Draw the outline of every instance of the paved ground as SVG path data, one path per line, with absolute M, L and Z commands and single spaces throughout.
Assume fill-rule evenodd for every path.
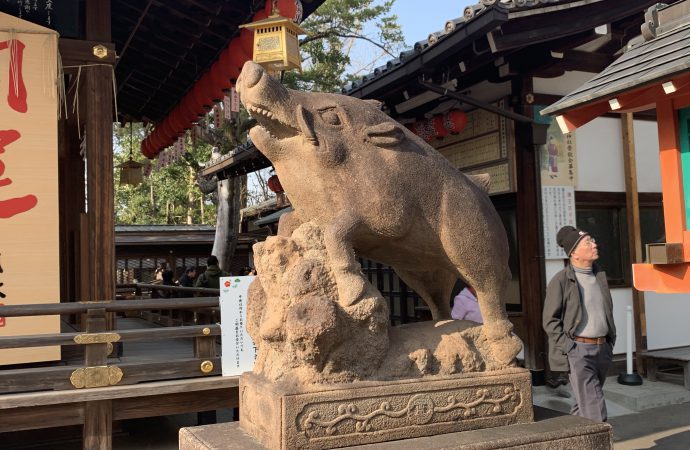
M 605 386 L 605 391 L 609 421 L 614 429 L 614 450 L 625 450 L 651 449 L 660 450 L 690 450 L 690 404 L 687 400 L 688 392 L 681 386 L 670 383 L 645 381 L 643 385 L 638 387 L 623 386 L 618 384 L 615 377 L 610 377 Z M 555 411 L 568 413 L 572 404 L 572 393 L 569 386 L 560 386 L 556 389 L 541 386 L 534 388 L 533 400 L 535 405 Z M 685 400 L 685 403 L 656 407 L 636 412 L 611 399 L 616 398 L 622 403 L 644 407 L 660 402 L 670 403 L 674 400 Z

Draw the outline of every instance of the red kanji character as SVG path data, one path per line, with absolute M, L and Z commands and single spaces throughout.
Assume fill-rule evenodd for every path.
M 0 42 L 0 50 L 10 49 L 9 79 L 8 100 L 9 106 L 16 111 L 22 113 L 26 113 L 28 108 L 27 103 L 27 92 L 23 80 L 22 72 L 24 43 L 19 40 L 14 39 Z
M 30 194 L 22 197 L 13 198 L 6 200 L 0 200 L 0 219 L 9 218 L 28 211 L 34 208 L 37 204 L 38 200 L 36 196 Z M 0 130 L 0 154 L 5 153 L 5 147 L 20 138 L 21 134 L 15 130 Z M 12 183 L 11 178 L 0 178 L 0 188 L 8 185 Z M 5 166 L 0 160 L 0 177 L 4 174 Z

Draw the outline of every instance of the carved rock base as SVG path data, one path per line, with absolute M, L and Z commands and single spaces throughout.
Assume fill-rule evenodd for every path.
M 611 425 L 592 421 L 580 417 L 565 415 L 527 424 L 519 424 L 496 428 L 444 434 L 428 437 L 413 438 L 405 441 L 395 441 L 348 447 L 352 450 L 391 450 L 408 449 L 431 450 L 482 450 L 503 449 L 526 450 L 613 450 L 613 434 Z M 180 429 L 179 450 L 265 450 L 266 448 L 240 429 L 237 422 L 184 428 Z
M 465 374 L 446 377 L 380 382 L 360 382 L 338 385 L 315 385 L 308 387 L 292 388 L 268 381 L 252 373 L 244 373 L 240 380 L 240 428 L 270 450 L 299 449 L 321 449 L 341 447 L 532 422 L 533 418 L 531 380 L 530 372 L 525 369 L 511 368 L 499 371 Z

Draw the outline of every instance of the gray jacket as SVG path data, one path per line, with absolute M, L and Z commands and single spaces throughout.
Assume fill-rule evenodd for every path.
M 543 312 L 543 327 L 548 336 L 549 352 L 549 364 L 552 371 L 568 371 L 569 367 L 566 355 L 571 348 L 575 345 L 572 340 L 574 332 L 582 319 L 580 292 L 573 267 L 569 264 L 566 268 L 556 274 L 548 284 Z M 594 272 L 604 297 L 604 306 L 608 328 L 607 340 L 612 347 L 615 343 L 616 331 L 613 316 L 613 307 L 612 300 L 608 286 L 605 273 L 594 266 Z

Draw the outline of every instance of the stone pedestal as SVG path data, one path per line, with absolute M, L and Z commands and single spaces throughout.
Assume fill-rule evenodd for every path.
M 323 449 L 381 442 L 531 422 L 533 420 L 531 378 L 529 371 L 517 367 L 500 371 L 382 382 L 360 382 L 338 385 L 315 385 L 308 388 L 290 388 L 268 381 L 252 373 L 243 374 L 240 381 L 240 428 L 270 450 L 301 449 Z
M 565 415 L 527 424 L 520 424 L 494 428 L 446 434 L 351 447 L 352 450 L 397 450 L 403 448 L 419 450 L 479 450 L 502 449 L 535 450 L 613 450 L 613 436 L 611 424 L 599 423 L 579 417 Z M 180 430 L 180 450 L 265 450 L 266 448 L 240 429 L 237 422 L 186 428 Z

